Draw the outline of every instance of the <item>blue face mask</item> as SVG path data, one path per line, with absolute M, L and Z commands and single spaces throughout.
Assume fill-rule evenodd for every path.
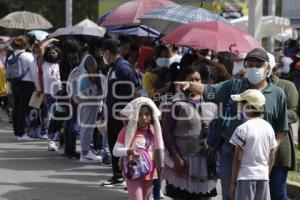
M 156 63 L 159 68 L 167 67 L 168 68 L 170 63 L 170 59 L 168 58 L 160 57 L 162 58 L 157 58 L 156 61 Z
M 247 68 L 246 71 L 246 77 L 251 84 L 255 85 L 263 81 L 265 78 L 264 68 L 257 68 L 253 67 L 251 68 Z

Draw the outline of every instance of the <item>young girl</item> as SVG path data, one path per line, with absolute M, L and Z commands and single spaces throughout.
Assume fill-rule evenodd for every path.
M 114 146 L 113 153 L 115 157 L 122 157 L 122 167 L 123 175 L 127 184 L 130 200 L 148 200 L 150 197 L 153 179 L 157 178 L 157 173 L 162 165 L 163 161 L 163 141 L 158 117 L 160 116 L 160 112 L 151 99 L 144 97 L 140 97 L 129 103 L 121 112 L 122 115 L 126 116 L 129 120 L 127 127 L 123 128 L 120 133 L 116 145 Z M 154 153 L 159 153 L 155 158 L 155 166 L 151 168 L 148 174 L 135 180 L 127 178 L 129 176 L 125 174 L 126 160 L 132 158 L 138 158 L 142 156 L 140 152 L 147 152 L 150 158 L 151 162 L 154 160 Z

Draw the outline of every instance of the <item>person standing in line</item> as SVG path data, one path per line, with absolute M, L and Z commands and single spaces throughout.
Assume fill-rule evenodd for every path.
M 125 183 L 122 174 L 122 172 L 119 167 L 119 158 L 112 155 L 114 146 L 117 140 L 120 131 L 124 125 L 122 120 L 121 120 L 119 111 L 124 107 L 132 100 L 134 93 L 134 84 L 133 71 L 131 65 L 121 56 L 120 47 L 120 41 L 115 39 L 108 39 L 104 41 L 103 49 L 104 51 L 103 56 L 103 60 L 105 65 L 110 65 L 107 77 L 108 82 L 106 102 L 107 109 L 108 113 L 107 124 L 108 138 L 108 142 L 110 150 L 112 157 L 112 164 L 113 176 L 108 180 L 101 184 L 101 186 L 106 187 L 112 187 L 119 186 L 124 187 Z
M 277 152 L 275 162 L 270 175 L 270 188 L 272 188 L 271 193 L 271 198 L 277 200 L 281 199 L 288 200 L 287 191 L 287 179 L 288 171 L 292 171 L 295 170 L 296 164 L 296 156 L 294 142 L 294 138 L 293 131 L 291 125 L 298 122 L 298 110 L 299 94 L 295 85 L 293 82 L 279 78 L 276 74 L 278 68 L 277 68 L 274 56 L 268 53 L 270 62 L 270 66 L 271 70 L 270 76 L 272 83 L 282 89 L 286 95 L 287 103 L 288 120 L 289 124 L 289 130 L 287 135 L 279 146 Z
M 29 111 L 29 107 L 28 105 L 33 92 L 38 90 L 38 95 L 42 94 L 41 93 L 40 84 L 38 78 L 38 67 L 32 54 L 33 53 L 25 52 L 25 51 L 28 46 L 28 37 L 21 35 L 14 38 L 11 45 L 14 50 L 13 55 L 8 56 L 8 61 L 15 56 L 19 55 L 18 60 L 19 63 L 25 72 L 20 80 L 11 82 L 14 101 L 13 118 L 13 127 L 15 136 L 18 141 L 24 141 L 33 140 L 25 132 L 24 127 L 25 129 L 25 118 Z
M 60 68 L 59 64 L 61 57 L 61 52 L 59 48 L 53 44 L 49 44 L 45 49 L 44 58 L 44 62 L 42 66 L 44 92 L 45 96 L 45 104 L 48 112 L 47 116 L 50 123 L 51 117 L 51 107 L 56 101 L 55 97 L 56 93 L 62 89 L 61 87 L 60 72 L 59 68 Z M 47 126 L 48 130 L 47 130 L 50 140 L 48 144 L 48 150 L 50 151 L 54 151 L 58 150 L 58 148 L 55 143 L 54 139 L 55 135 L 57 132 L 57 130 L 53 130 L 54 127 L 50 127 L 50 125 Z
M 151 192 L 152 184 L 153 179 L 157 179 L 158 176 L 157 171 L 162 165 L 162 157 L 157 158 L 160 154 L 156 154 L 156 152 L 163 150 L 163 142 L 160 124 L 159 121 L 160 112 L 152 100 L 145 97 L 140 97 L 129 103 L 121 112 L 121 113 L 129 119 L 128 125 L 122 129 L 118 137 L 118 139 L 114 147 L 113 152 L 114 156 L 121 157 L 121 163 L 123 174 L 127 184 L 130 200 L 149 200 Z M 134 164 L 139 159 L 143 160 L 143 163 L 149 164 L 147 169 L 141 170 L 142 165 L 137 164 L 135 169 Z M 158 162 L 153 161 L 155 157 Z M 133 164 L 132 168 L 129 166 Z M 132 163 L 129 163 L 131 159 Z
M 235 150 L 233 160 L 231 183 L 229 195 L 229 199 L 234 200 L 244 199 L 253 200 L 259 199 L 270 200 L 269 175 L 273 166 L 275 149 L 277 145 L 274 131 L 271 125 L 266 121 L 261 118 L 263 111 L 263 107 L 266 100 L 263 94 L 258 90 L 250 89 L 240 94 L 230 96 L 235 101 L 240 102 L 242 107 L 242 113 L 247 121 L 236 128 L 230 140 L 230 143 L 235 146 Z
M 172 99 L 172 105 L 170 111 L 165 114 L 163 121 L 163 136 L 167 152 L 173 163 L 165 166 L 164 175 L 167 181 L 166 190 L 167 196 L 177 199 L 184 199 L 188 200 L 201 199 L 207 199 L 216 195 L 216 181 L 214 176 L 211 176 L 208 169 L 212 167 L 208 163 L 208 150 L 207 145 L 205 145 L 209 123 L 203 118 L 206 113 L 216 109 L 204 102 L 202 96 L 186 90 L 184 93 L 175 94 Z M 196 66 L 187 67 L 182 70 L 180 80 L 194 82 L 201 82 L 201 77 Z
M 97 69 L 97 63 L 95 59 L 95 54 L 94 47 L 93 40 L 91 40 L 88 45 L 88 50 L 83 54 L 81 63 L 82 62 L 83 66 L 87 72 L 88 80 L 90 84 L 89 88 L 84 91 L 79 98 L 78 109 L 80 132 L 79 130 L 80 135 L 81 147 L 81 153 L 80 162 L 102 162 L 102 157 L 99 155 L 95 155 L 91 149 L 92 136 L 94 132 L 95 127 L 101 100 L 99 96 L 103 97 L 103 88 L 102 88 L 100 75 Z M 81 80 L 84 81 L 84 78 Z

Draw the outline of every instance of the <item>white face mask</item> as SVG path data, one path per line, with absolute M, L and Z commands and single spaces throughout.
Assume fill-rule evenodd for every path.
M 265 79 L 265 69 L 263 68 L 257 68 L 253 67 L 251 68 L 247 68 L 246 71 L 246 77 L 251 84 L 255 85 L 261 82 Z
M 156 59 L 156 63 L 159 68 L 167 67 L 168 68 L 170 64 L 170 59 L 168 58 L 161 57 L 163 58 L 158 58 Z
M 106 65 L 110 64 L 109 63 L 105 56 L 104 55 L 102 56 L 104 64 Z

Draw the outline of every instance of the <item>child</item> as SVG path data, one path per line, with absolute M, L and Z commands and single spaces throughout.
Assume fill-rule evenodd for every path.
M 163 145 L 161 130 L 158 117 L 160 116 L 160 112 L 151 99 L 144 97 L 140 97 L 129 103 L 120 113 L 129 119 L 127 127 L 123 128 L 120 133 L 116 145 L 114 146 L 113 153 L 115 157 L 122 157 L 122 167 L 123 175 L 127 184 L 130 200 L 148 200 L 150 197 L 153 179 L 157 178 L 157 173 L 162 165 L 163 161 L 162 157 Z M 153 161 L 153 150 L 158 150 L 158 157 L 155 156 L 155 161 L 161 161 L 159 162 L 155 162 L 155 167 L 150 167 L 149 173 L 137 179 L 130 178 L 128 175 L 135 176 L 135 172 L 130 173 L 130 168 L 126 165 L 127 161 L 134 171 L 139 166 L 133 165 L 133 161 L 145 155 L 144 152 L 148 155 L 151 165 Z M 126 167 L 128 167 L 128 171 L 126 173 Z
M 249 89 L 239 95 L 232 95 L 231 97 L 234 101 L 238 101 L 242 102 L 243 113 L 247 121 L 238 127 L 233 134 L 230 141 L 235 147 L 235 151 L 233 161 L 231 183 L 229 197 L 230 199 L 234 199 L 234 192 L 235 194 L 235 199 L 247 199 L 251 200 L 258 199 L 270 200 L 269 175 L 273 164 L 274 156 L 274 152 L 277 145 L 273 128 L 269 123 L 261 118 L 261 114 L 263 113 L 263 106 L 265 103 L 265 97 L 259 90 Z

